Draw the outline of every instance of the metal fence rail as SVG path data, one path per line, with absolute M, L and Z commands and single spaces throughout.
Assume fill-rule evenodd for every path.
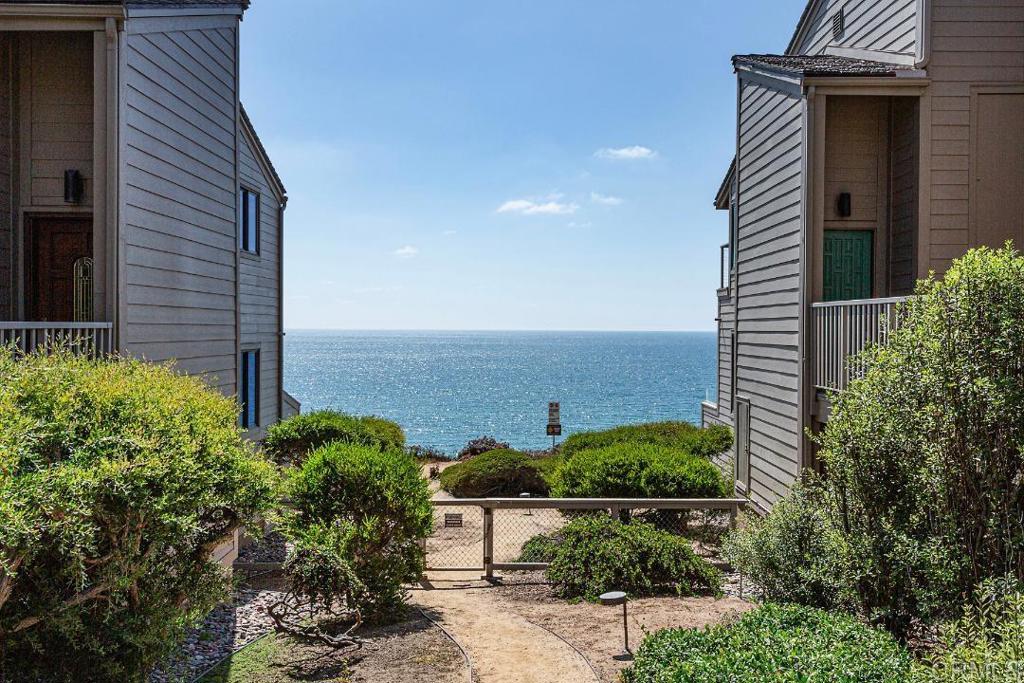
M 113 353 L 113 323 L 59 322 L 6 322 L 0 322 L 0 346 L 13 345 L 22 352 L 29 353 L 63 347 L 77 354 L 93 358 L 103 357 Z
M 812 304 L 812 320 L 814 339 L 814 385 L 819 390 L 842 391 L 855 379 L 863 375 L 863 368 L 851 358 L 869 346 L 886 344 L 891 332 L 900 326 L 899 305 L 909 297 L 893 297 L 889 298 L 816 303 Z
M 644 499 L 488 498 L 433 500 L 435 531 L 426 541 L 427 570 L 437 572 L 456 572 L 481 571 L 486 578 L 493 578 L 495 571 L 539 570 L 547 568 L 547 562 L 527 561 L 523 560 L 523 549 L 529 540 L 539 535 L 556 533 L 570 518 L 573 512 L 605 511 L 616 517 L 627 514 L 634 518 L 652 521 L 662 528 L 680 534 L 686 533 L 693 512 L 704 512 L 721 518 L 721 525 L 734 526 L 738 513 L 749 501 L 740 498 L 718 499 Z

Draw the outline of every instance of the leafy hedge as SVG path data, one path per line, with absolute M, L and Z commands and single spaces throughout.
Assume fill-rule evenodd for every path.
M 210 554 L 242 525 L 251 523 L 271 507 L 276 484 L 273 466 L 242 441 L 237 425 L 237 404 L 206 386 L 201 380 L 178 375 L 171 368 L 129 360 L 91 361 L 60 353 L 52 356 L 32 355 L 19 359 L 7 348 L 0 353 L 0 643 L 5 681 L 137 681 L 181 639 L 186 631 L 227 595 L 229 580 Z
M 270 427 L 263 442 L 264 451 L 279 464 L 297 464 L 310 452 L 328 443 L 339 442 L 375 447 L 382 451 L 404 449 L 405 436 L 400 426 L 391 421 L 371 416 L 357 417 L 330 410 L 321 410 L 295 416 Z
M 487 452 L 466 461 L 457 463 L 446 468 L 441 472 L 440 479 L 441 488 L 457 497 L 500 497 L 517 496 L 523 493 L 539 495 L 548 495 L 549 485 L 537 460 L 517 451 L 500 449 Z
M 688 540 L 641 522 L 623 523 L 603 513 L 579 517 L 569 522 L 555 536 L 544 539 L 532 539 L 524 550 L 549 559 L 551 563 L 546 573 L 558 594 L 566 598 L 596 599 L 602 593 L 613 590 L 624 590 L 632 597 L 662 594 L 692 595 L 718 593 L 721 585 L 721 574 L 707 562 L 695 554 Z
M 433 516 L 429 488 L 415 459 L 400 451 L 382 452 L 376 447 L 334 442 L 310 454 L 302 466 L 291 471 L 287 489 L 294 512 L 285 529 L 296 543 L 296 551 L 289 560 L 295 596 L 327 608 L 338 599 L 359 612 L 365 620 L 388 621 L 400 615 L 406 594 L 402 585 L 419 579 L 424 568 L 424 556 L 418 541 L 431 533 Z
M 561 467 L 553 494 L 557 497 L 690 498 L 727 497 L 732 489 L 719 469 L 709 460 L 669 447 L 645 444 L 619 443 L 605 448 L 580 451 Z
M 706 428 L 701 428 L 686 422 L 667 421 L 661 422 L 621 426 L 606 430 L 576 433 L 566 438 L 561 447 L 563 455 L 568 459 L 582 451 L 604 448 L 621 443 L 644 444 L 668 447 L 697 456 L 709 458 L 727 451 L 732 445 L 732 433 L 729 428 L 717 425 Z
M 746 614 L 735 625 L 715 626 L 704 629 L 671 629 L 660 631 L 644 640 L 637 652 L 635 663 L 623 673 L 624 683 L 699 683 L 740 681 L 744 683 L 805 683 L 815 681 L 835 683 L 904 683 L 910 670 L 911 657 L 888 633 L 861 624 L 851 617 L 801 606 L 767 604 Z

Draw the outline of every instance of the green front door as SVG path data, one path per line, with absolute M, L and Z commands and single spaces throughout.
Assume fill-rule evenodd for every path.
M 823 301 L 838 301 L 871 298 L 873 273 L 873 232 L 866 230 L 826 230 L 824 240 L 824 280 Z

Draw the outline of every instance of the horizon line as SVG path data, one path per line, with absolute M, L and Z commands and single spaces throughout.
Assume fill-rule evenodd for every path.
M 515 332 L 530 333 L 661 333 L 665 334 L 680 333 L 716 333 L 716 329 L 571 329 L 503 328 L 356 328 L 334 327 L 284 327 L 285 331 L 308 332 L 461 332 L 498 332 L 511 333 Z

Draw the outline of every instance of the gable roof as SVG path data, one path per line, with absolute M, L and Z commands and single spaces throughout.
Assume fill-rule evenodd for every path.
M 786 49 L 786 54 L 792 54 L 796 49 L 799 39 L 807 25 L 810 21 L 820 0 L 808 0 Z
M 243 129 L 248 135 L 254 146 L 253 152 L 269 172 L 271 181 L 279 195 L 279 198 L 282 203 L 287 203 L 287 193 L 282 180 L 274 166 L 267 151 L 257 133 L 244 107 L 240 106 L 240 112 Z
M 914 67 L 828 54 L 812 55 L 784 55 L 753 54 L 733 56 L 734 67 L 750 66 L 789 75 L 806 77 L 825 76 L 870 77 L 896 77 L 900 71 L 913 71 Z

